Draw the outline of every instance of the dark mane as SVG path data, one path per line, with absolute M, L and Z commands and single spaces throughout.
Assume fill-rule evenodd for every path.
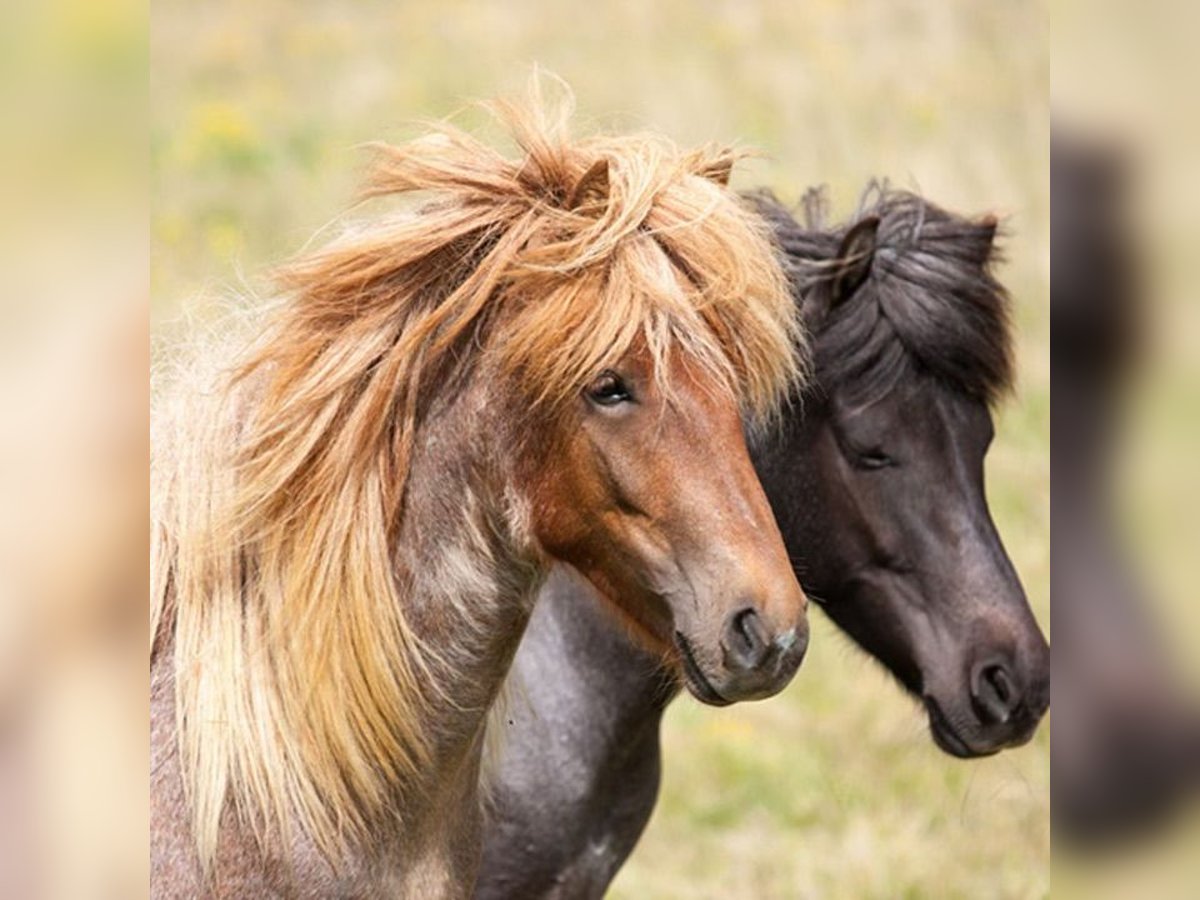
M 888 393 L 905 374 L 923 372 L 968 395 L 992 405 L 1012 387 L 1014 373 L 1008 294 L 990 271 L 999 256 L 993 244 L 997 226 L 995 218 L 968 219 L 946 211 L 913 193 L 893 190 L 874 180 L 866 189 L 854 220 L 832 227 L 825 224 L 827 201 L 823 188 L 810 189 L 802 199 L 803 225 L 767 190 L 746 197 L 772 225 L 795 295 L 807 320 L 843 261 L 837 258 L 843 237 L 855 223 L 870 215 L 879 217 L 877 248 L 866 282 L 813 329 L 817 382 L 846 389 L 857 401 L 870 402 Z

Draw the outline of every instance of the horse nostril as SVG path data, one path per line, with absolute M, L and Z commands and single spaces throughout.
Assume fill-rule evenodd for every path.
M 1003 662 L 992 661 L 976 667 L 971 680 L 971 698 L 977 714 L 983 723 L 1002 724 L 1008 723 L 1021 701 L 1016 679 L 1009 668 Z
M 722 643 L 725 666 L 732 670 L 748 671 L 762 667 L 770 654 L 771 644 L 767 630 L 756 610 L 748 607 L 737 611 L 730 616 L 725 627 Z

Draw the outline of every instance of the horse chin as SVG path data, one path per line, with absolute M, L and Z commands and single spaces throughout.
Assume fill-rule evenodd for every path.
M 730 705 L 733 701 L 727 699 L 720 694 L 705 675 L 696 661 L 690 644 L 681 632 L 675 631 L 675 645 L 678 655 L 678 664 L 684 684 L 690 694 L 699 701 L 708 705 L 721 707 Z
M 934 742 L 943 752 L 960 759 L 972 759 L 990 756 L 999 752 L 1004 746 L 979 745 L 963 735 L 955 726 L 934 697 L 927 695 L 922 698 L 928 716 L 930 733 Z

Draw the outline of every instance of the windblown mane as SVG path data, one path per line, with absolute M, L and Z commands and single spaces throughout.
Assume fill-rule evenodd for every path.
M 991 272 L 999 255 L 994 246 L 997 223 L 994 216 L 971 220 L 946 211 L 915 194 L 872 182 L 865 192 L 853 221 L 828 227 L 826 191 L 812 188 L 803 198 L 805 224 L 801 225 L 769 191 L 756 192 L 747 198 L 771 224 L 797 297 L 802 300 L 817 286 L 830 279 L 842 263 L 837 257 L 843 238 L 856 223 L 869 216 L 879 217 L 877 247 L 868 278 L 851 299 L 832 310 L 813 342 L 819 383 L 843 388 L 863 403 L 883 396 L 913 370 L 927 373 L 956 389 L 991 405 L 1012 387 L 1014 369 L 1008 293 Z
M 494 105 L 519 149 L 511 159 L 449 125 L 401 146 L 379 146 L 366 194 L 414 199 L 405 212 L 357 228 L 282 272 L 282 295 L 246 352 L 206 383 L 173 385 L 156 418 L 152 566 L 152 664 L 166 654 L 174 682 L 180 754 L 201 862 L 211 862 L 224 815 L 235 814 L 262 838 L 294 825 L 333 859 L 395 815 L 393 786 L 412 780 L 429 761 L 430 737 L 421 730 L 424 713 L 447 701 L 434 680 L 431 653 L 406 622 L 404 589 L 394 570 L 411 452 L 432 401 L 477 372 L 508 380 L 538 416 L 559 416 L 587 382 L 642 337 L 662 374 L 669 354 L 686 353 L 753 416 L 768 415 L 800 375 L 803 347 L 785 281 L 763 223 L 722 186 L 738 154 L 726 149 L 686 153 L 650 135 L 572 140 L 566 130 L 570 101 L 542 102 L 536 91 L 529 106 Z

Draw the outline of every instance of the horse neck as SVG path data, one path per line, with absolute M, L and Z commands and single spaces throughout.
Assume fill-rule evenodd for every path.
M 405 590 L 407 620 L 424 646 L 430 648 L 432 670 L 447 703 L 432 704 L 439 720 L 429 725 L 443 755 L 455 756 L 479 743 L 489 707 L 495 702 L 525 628 L 545 571 L 531 537 L 525 531 L 523 501 L 513 487 L 512 474 L 501 445 L 506 430 L 495 405 L 481 390 L 468 388 L 458 398 L 431 411 L 413 448 L 403 522 L 396 551 L 397 575 Z

